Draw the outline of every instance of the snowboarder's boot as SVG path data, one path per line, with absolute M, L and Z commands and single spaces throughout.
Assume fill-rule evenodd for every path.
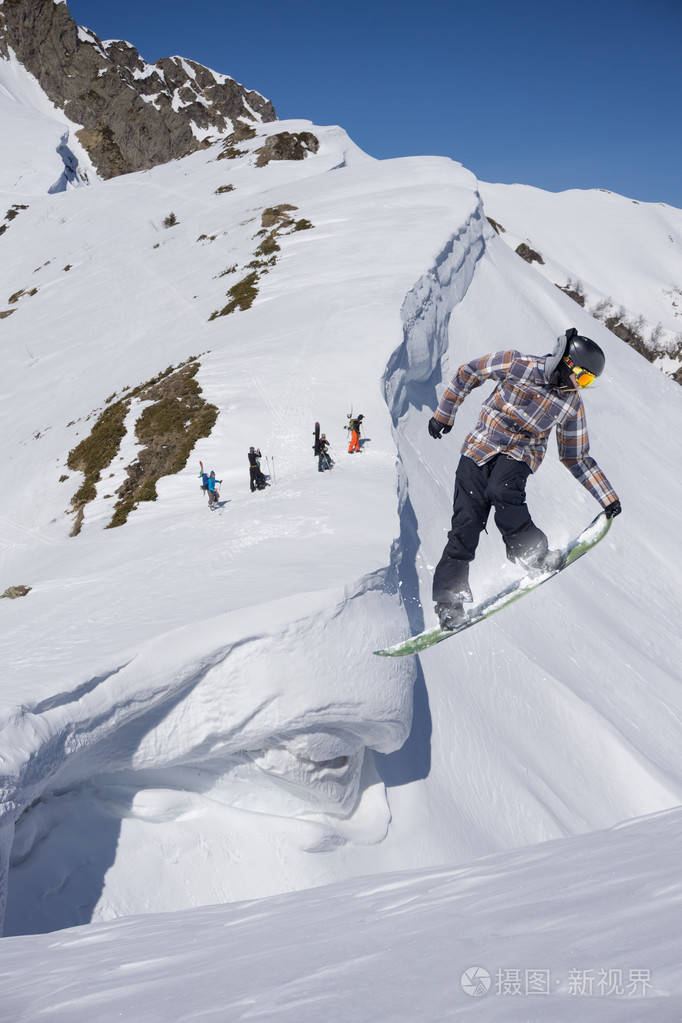
M 516 562 L 532 575 L 542 574 L 542 573 L 554 571 L 561 566 L 562 558 L 562 553 L 558 550 L 552 550 L 543 544 L 530 549 L 521 554 L 516 556 Z
M 435 611 L 439 621 L 440 628 L 445 631 L 450 631 L 455 629 L 465 621 L 467 617 L 462 600 L 449 603 L 440 602 L 435 605 Z

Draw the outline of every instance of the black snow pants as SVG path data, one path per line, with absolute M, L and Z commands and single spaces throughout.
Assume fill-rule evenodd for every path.
M 473 561 L 481 532 L 485 529 L 491 506 L 494 510 L 495 524 L 501 533 L 511 560 L 531 550 L 546 550 L 548 546 L 546 535 L 533 522 L 526 504 L 525 485 L 531 470 L 527 464 L 500 454 L 480 466 L 467 456 L 461 457 L 456 474 L 452 521 L 447 543 L 435 571 L 433 581 L 433 598 L 436 603 L 452 603 L 462 600 L 462 594 L 468 591 L 470 561 Z

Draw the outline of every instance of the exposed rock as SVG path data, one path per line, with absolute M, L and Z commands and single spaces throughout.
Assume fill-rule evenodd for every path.
M 556 284 L 555 286 L 583 308 L 585 305 L 585 295 L 568 285 L 564 286 Z
M 542 265 L 544 265 L 544 261 L 540 254 L 524 242 L 520 244 L 514 251 L 530 264 L 535 261 L 539 262 Z
M 16 586 L 10 586 L 0 595 L 0 599 L 4 598 L 15 599 L 26 595 L 31 591 L 31 587 L 23 585 Z
M 232 130 L 235 121 L 266 122 L 277 120 L 272 104 L 255 91 L 248 91 L 232 79 L 183 58 L 165 58 L 148 65 L 130 43 L 119 41 L 104 43 L 92 32 L 76 25 L 65 4 L 47 0 L 5 0 L 0 6 L 0 54 L 7 59 L 12 49 L 19 61 L 34 75 L 49 98 L 74 122 L 84 127 L 77 133 L 102 178 L 152 167 L 186 155 L 200 148 L 207 134 L 223 135 Z
M 661 353 L 646 344 L 643 338 L 630 326 L 620 320 L 618 316 L 611 316 L 604 320 L 605 326 L 615 335 L 628 344 L 648 360 L 653 363 Z
M 296 211 L 297 207 L 291 204 L 286 203 L 282 203 L 277 206 L 266 208 L 263 212 L 261 218 L 262 227 L 267 230 L 277 226 L 283 227 L 291 226 L 294 222 L 289 214 Z
M 319 149 L 319 141 L 315 135 L 310 132 L 293 133 L 284 131 L 270 136 L 266 140 L 264 146 L 256 151 L 257 155 L 256 166 L 261 168 L 273 160 L 302 160 L 310 153 L 316 153 Z

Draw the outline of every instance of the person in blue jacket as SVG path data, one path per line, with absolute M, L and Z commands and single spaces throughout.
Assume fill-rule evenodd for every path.
M 208 505 L 211 511 L 218 500 L 220 495 L 216 488 L 216 484 L 222 484 L 223 480 L 216 480 L 215 472 L 211 471 L 208 478 Z

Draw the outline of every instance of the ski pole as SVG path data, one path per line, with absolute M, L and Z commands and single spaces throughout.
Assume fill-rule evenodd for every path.
M 329 446 L 329 453 L 331 457 L 332 462 L 332 466 L 340 471 L 343 471 L 343 467 L 339 461 L 335 449 L 334 450 L 330 444 Z

